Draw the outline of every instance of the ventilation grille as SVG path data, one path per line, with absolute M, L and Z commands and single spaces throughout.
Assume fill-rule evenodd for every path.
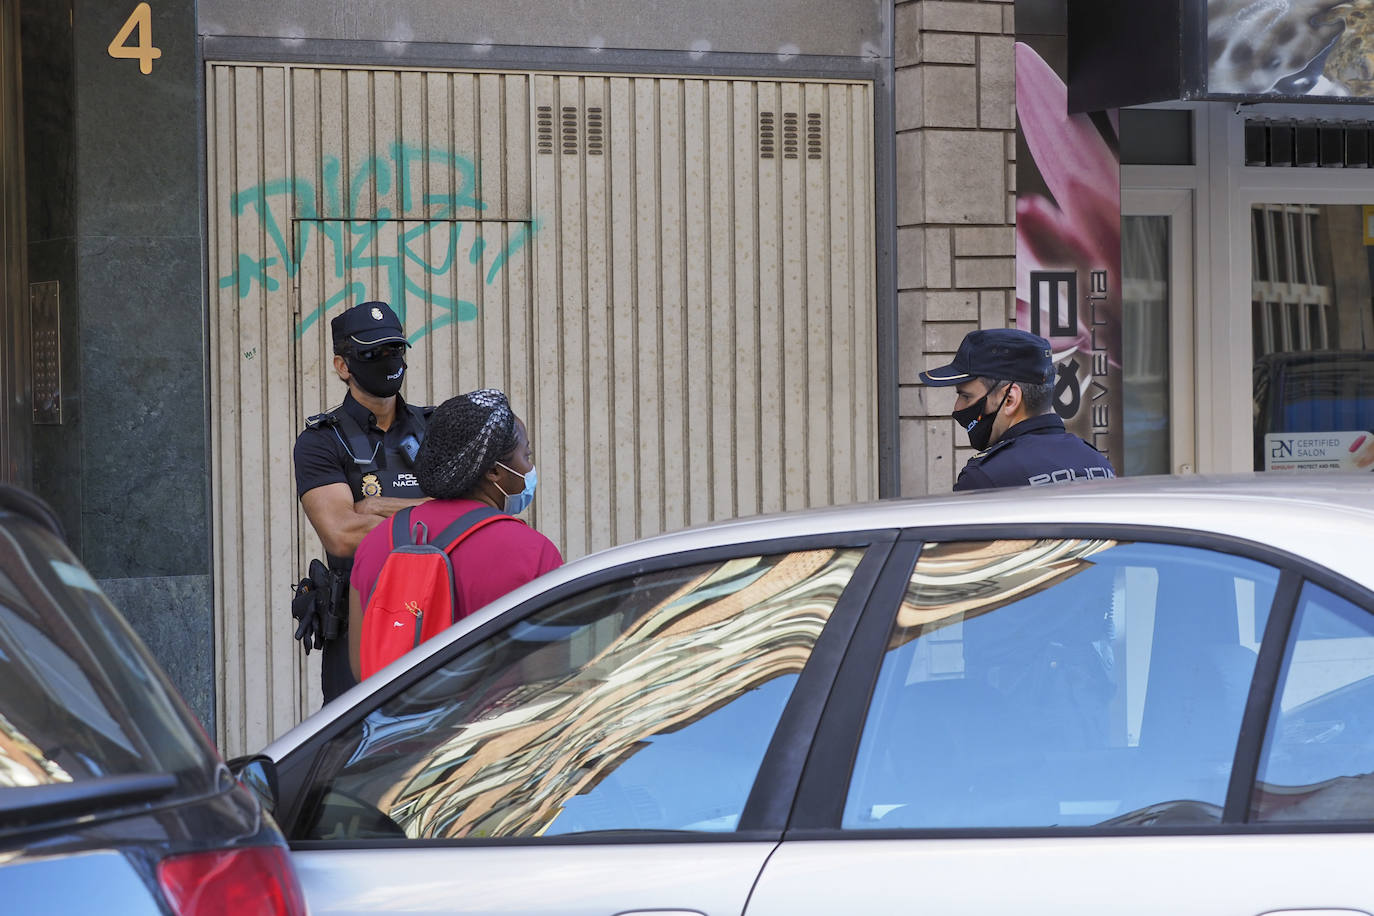
M 537 108 L 536 128 L 537 140 L 537 153 L 543 155 L 552 155 L 554 147 L 554 135 L 552 107 L 544 105 Z
M 1374 124 L 1363 122 L 1256 121 L 1246 121 L 1244 151 L 1246 165 L 1260 167 L 1294 167 L 1367 168 L 1374 167 Z
M 588 156 L 600 156 L 604 154 L 604 134 L 603 111 L 601 107 L 589 107 L 586 116 L 586 144 Z
M 794 112 L 785 112 L 783 116 L 783 155 L 785 159 L 798 159 L 799 142 L 798 115 Z
M 795 160 L 801 158 L 802 144 L 802 129 L 801 116 L 795 112 L 784 112 L 781 116 L 781 158 Z M 761 111 L 759 115 L 758 141 L 760 159 L 770 160 L 778 157 L 778 117 L 773 111 Z M 824 131 L 822 113 L 810 112 L 805 115 L 805 155 L 808 160 L 820 160 L 824 158 Z
M 775 116 L 773 112 L 759 112 L 759 140 L 760 158 L 770 160 L 775 158 L 776 152 Z
M 604 156 L 606 152 L 606 117 L 604 109 L 599 106 L 587 107 L 585 114 L 576 106 L 570 105 L 559 108 L 556 115 L 553 105 L 541 105 L 536 108 L 536 152 L 541 155 L 552 155 L 558 150 L 564 155 L 577 155 L 583 152 L 590 156 Z
M 564 106 L 561 111 L 561 150 L 564 155 L 575 155 L 579 152 L 578 141 L 579 136 L 578 109 L 574 106 Z
M 606 152 L 606 113 L 600 106 L 588 107 L 584 113 L 576 106 L 563 106 L 555 112 L 554 106 L 542 105 L 536 108 L 536 152 L 541 155 L 552 155 L 558 150 L 564 155 L 577 155 L 584 152 L 590 156 L 603 156 Z M 799 160 L 804 153 L 806 159 L 819 161 L 825 157 L 825 132 L 823 115 L 819 112 L 807 112 L 804 117 L 796 112 L 784 112 L 781 116 L 781 155 L 783 159 Z M 779 156 L 779 116 L 773 111 L 761 111 L 758 116 L 758 147 L 760 160 L 773 160 Z

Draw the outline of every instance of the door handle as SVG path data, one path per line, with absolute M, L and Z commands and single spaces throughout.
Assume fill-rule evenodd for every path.
M 675 909 L 668 910 L 660 909 L 647 910 L 639 909 L 641 910 L 622 911 L 613 915 L 616 916 L 706 916 L 702 911 Z M 1345 916 L 1351 916 L 1348 912 Z
M 1342 908 L 1332 909 L 1334 908 L 1304 909 L 1286 909 L 1266 911 L 1258 916 L 1371 916 L 1365 911 L 1356 909 Z

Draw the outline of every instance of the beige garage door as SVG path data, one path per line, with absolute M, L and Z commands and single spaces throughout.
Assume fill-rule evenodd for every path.
M 316 654 L 306 664 L 290 634 L 289 585 L 319 547 L 295 499 L 290 453 L 304 417 L 336 405 L 344 393 L 329 364 L 328 320 L 351 303 L 379 297 L 395 305 L 414 344 L 406 399 L 429 404 L 483 385 L 504 388 L 532 431 L 541 484 L 529 519 L 571 558 L 626 540 L 714 519 L 877 496 L 872 97 L 868 83 L 381 70 L 211 63 L 208 68 L 217 633 L 219 741 L 228 754 L 255 749 L 319 706 Z

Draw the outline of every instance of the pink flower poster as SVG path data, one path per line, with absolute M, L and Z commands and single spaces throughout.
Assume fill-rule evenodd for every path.
M 1017 42 L 1015 50 L 1018 132 L 1016 232 L 1017 326 L 1050 340 L 1057 372 L 1053 404 L 1068 428 L 1103 452 L 1119 468 L 1122 464 L 1121 240 L 1120 175 L 1115 112 L 1097 116 L 1069 113 L 1064 79 L 1029 43 Z

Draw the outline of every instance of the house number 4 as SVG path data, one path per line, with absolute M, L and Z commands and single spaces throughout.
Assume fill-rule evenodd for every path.
M 161 57 L 162 51 L 151 44 L 151 8 L 147 2 L 140 1 L 108 46 L 107 51 L 112 58 L 138 60 L 141 74 L 148 75 L 152 73 L 153 61 Z M 131 43 L 130 39 L 136 32 L 137 38 L 136 43 Z

